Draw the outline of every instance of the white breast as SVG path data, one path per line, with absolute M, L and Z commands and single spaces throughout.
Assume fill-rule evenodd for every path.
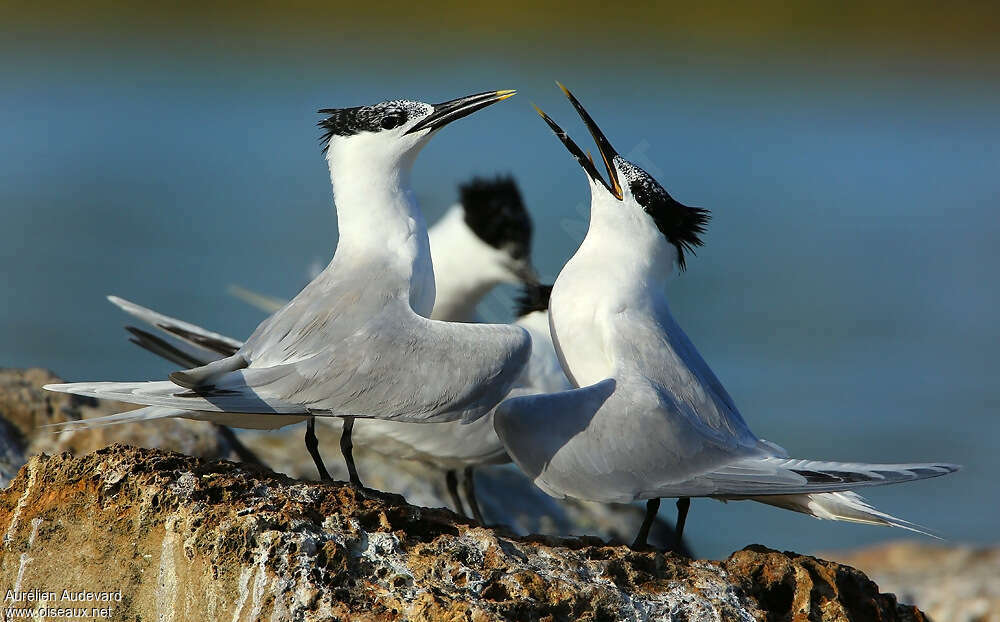
M 613 364 L 606 346 L 606 339 L 611 312 L 606 306 L 593 304 L 600 299 L 592 292 L 602 286 L 587 277 L 587 268 L 579 262 L 571 261 L 564 269 L 555 283 L 550 300 L 550 327 L 554 345 L 564 370 L 575 387 L 591 385 L 613 375 Z

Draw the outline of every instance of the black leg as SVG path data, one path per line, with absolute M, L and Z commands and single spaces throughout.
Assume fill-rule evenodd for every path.
M 324 464 L 321 456 L 318 450 L 318 440 L 315 433 L 315 417 L 308 417 L 305 439 L 305 443 L 308 451 L 313 459 L 318 471 L 319 475 L 321 481 L 331 481 L 332 479 L 327 470 Z
M 486 526 L 485 522 L 479 506 L 475 491 L 474 472 L 474 468 L 470 466 L 464 469 L 464 489 L 467 501 L 475 519 L 481 526 Z
M 354 417 L 343 417 L 343 430 L 340 442 L 340 447 L 348 468 L 349 478 L 351 484 L 359 488 L 364 488 L 358 475 L 353 456 L 353 449 L 352 434 L 354 422 Z
M 463 516 L 467 517 L 463 504 L 458 492 L 458 481 L 457 472 L 453 469 L 451 469 L 446 472 L 446 480 L 448 491 L 451 497 L 452 502 L 456 510 L 456 512 Z
M 654 498 L 647 501 L 646 514 L 639 531 L 632 545 L 634 549 L 647 547 L 647 541 L 650 529 L 658 512 L 660 505 L 660 498 Z
M 678 512 L 678 516 L 675 533 L 676 539 L 676 547 L 679 551 L 683 545 L 682 540 L 683 532 L 690 504 L 690 498 L 686 497 L 682 497 L 677 500 L 676 504 Z
M 214 424 L 218 434 L 229 446 L 231 450 L 239 459 L 242 463 L 258 465 L 267 468 L 267 466 L 252 450 L 245 446 L 231 428 L 227 426 L 218 424 Z

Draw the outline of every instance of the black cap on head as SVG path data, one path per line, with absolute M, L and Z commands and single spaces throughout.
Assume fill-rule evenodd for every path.
M 325 151 L 334 136 L 350 136 L 363 132 L 377 132 L 394 129 L 406 123 L 409 119 L 425 115 L 431 109 L 430 105 L 408 100 L 394 100 L 382 102 L 369 106 L 335 109 L 320 109 L 318 113 L 328 115 L 316 124 L 324 131 L 319 140 Z
M 515 299 L 517 305 L 516 316 L 519 318 L 536 311 L 547 311 L 549 307 L 549 302 L 552 289 L 552 285 L 536 285 L 526 284 L 523 288 L 519 296 Z
M 465 223 L 481 240 L 495 248 L 507 251 L 514 259 L 528 258 L 531 250 L 532 222 L 513 176 L 498 176 L 493 179 L 481 178 L 477 177 L 459 186 L 459 199 L 463 207 Z
M 622 176 L 635 200 L 653 220 L 659 230 L 678 250 L 677 264 L 682 271 L 686 268 L 685 252 L 694 253 L 694 248 L 703 244 L 701 236 L 710 217 L 710 212 L 706 209 L 686 206 L 673 199 L 669 194 L 653 177 L 637 166 L 620 157 L 616 157 L 615 162 L 622 171 Z

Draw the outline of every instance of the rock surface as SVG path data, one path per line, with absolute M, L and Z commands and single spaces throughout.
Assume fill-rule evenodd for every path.
M 521 537 L 474 525 L 448 511 L 411 506 L 395 495 L 363 492 L 347 485 L 296 481 L 257 467 L 193 458 L 174 453 L 115 445 L 86 456 L 34 456 L 0 495 L 0 583 L 19 593 L 56 593 L 44 606 L 109 606 L 112 620 L 532 620 L 733 620 L 800 621 L 925 620 L 916 608 L 900 605 L 857 570 L 815 558 L 750 546 L 722 562 L 696 561 L 669 554 L 610 546 L 595 538 Z M 95 592 L 74 603 L 61 600 L 63 590 Z M 99 592 L 111 592 L 111 602 L 99 601 Z
M 869 574 L 883 589 L 894 592 L 900 599 L 917 604 L 934 620 L 952 622 L 1000 622 L 1000 548 L 975 548 L 964 546 L 935 545 L 917 542 L 896 542 L 856 551 L 829 554 L 832 559 L 855 566 Z

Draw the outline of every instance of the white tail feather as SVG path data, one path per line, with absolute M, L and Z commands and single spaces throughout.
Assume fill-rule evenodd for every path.
M 858 494 L 850 491 L 791 495 L 774 495 L 751 497 L 752 500 L 769 505 L 806 514 L 819 519 L 841 521 L 864 524 L 896 527 L 940 539 L 940 537 L 923 527 L 880 511 L 871 506 Z
M 268 415 L 197 411 L 158 406 L 149 406 L 143 408 L 111 415 L 44 425 L 53 432 L 72 431 L 103 428 L 107 426 L 169 418 L 182 418 L 192 420 L 203 421 L 247 429 L 274 429 L 302 422 L 306 417 L 283 415 Z
M 151 406 L 120 413 L 87 419 L 83 419 L 50 424 L 44 426 L 53 432 L 72 431 L 101 428 L 113 425 L 181 416 L 188 411 L 171 408 Z

